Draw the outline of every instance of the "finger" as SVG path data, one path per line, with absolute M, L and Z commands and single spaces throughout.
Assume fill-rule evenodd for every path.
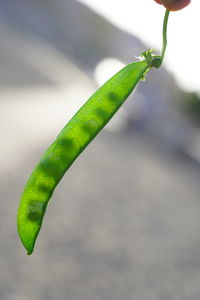
M 162 0 L 158 2 L 164 3 L 163 4 L 168 10 L 175 11 L 182 9 L 188 5 L 190 4 L 191 0 Z
M 156 2 L 160 4 L 163 4 L 168 10 L 172 11 L 176 11 L 182 9 L 191 3 L 191 0 L 153 0 Z

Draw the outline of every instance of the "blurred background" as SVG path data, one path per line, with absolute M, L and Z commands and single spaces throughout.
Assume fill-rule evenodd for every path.
M 200 4 L 194 0 L 191 6 L 182 11 L 171 14 L 169 25 L 169 44 L 164 65 L 161 69 L 151 71 L 145 82 L 141 82 L 135 91 L 113 119 L 76 161 L 58 186 L 49 205 L 33 256 L 27 256 L 19 240 L 16 229 L 16 214 L 21 193 L 30 173 L 42 154 L 73 114 L 101 84 L 124 65 L 136 59 L 139 54 L 148 48 L 160 49 L 164 8 L 150 0 L 97 1 L 87 0 L 0 0 L 0 133 L 1 137 L 0 158 L 0 202 L 0 299 L 5 300 L 133 300 L 195 300 L 200 298 L 200 188 L 199 184 L 200 176 L 200 79 L 199 75 L 200 63 L 197 55 L 200 51 L 199 28 L 200 24 L 199 13 Z

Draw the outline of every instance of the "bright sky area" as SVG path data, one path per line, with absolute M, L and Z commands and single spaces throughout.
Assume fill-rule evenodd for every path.
M 200 19 L 199 15 L 200 11 L 200 0 L 192 0 L 192 4 L 186 8 L 180 11 L 171 13 L 169 21 L 168 34 L 168 46 L 165 61 L 165 67 L 174 74 L 180 86 L 186 90 L 200 92 L 200 77 L 199 73 L 200 65 L 200 59 L 197 57 L 200 52 L 200 36 L 199 32 L 200 26 Z M 149 48 L 161 49 L 162 40 L 161 40 L 163 16 L 164 16 L 165 10 L 162 6 L 157 4 L 152 0 L 125 0 L 121 1 L 111 0 L 78 0 L 81 2 L 86 4 L 120 28 L 132 33 L 148 44 Z M 133 56 L 139 54 L 133 52 Z

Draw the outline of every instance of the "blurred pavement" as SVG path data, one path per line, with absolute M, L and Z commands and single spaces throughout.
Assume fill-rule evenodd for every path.
M 13 33 L 9 28 L 5 28 L 1 39 L 0 52 L 1 63 L 0 74 L 1 83 L 0 88 L 0 128 L 1 132 L 0 163 L 0 193 L 1 197 L 0 222 L 0 300 L 111 300 L 195 300 L 200 298 L 200 211 L 199 188 L 200 169 L 197 165 L 174 153 L 167 152 L 157 140 L 135 132 L 117 133 L 102 132 L 73 165 L 57 188 L 48 208 L 43 227 L 37 242 L 34 254 L 28 257 L 21 245 L 16 232 L 16 216 L 20 195 L 29 174 L 43 152 L 72 114 L 81 103 L 75 100 L 84 101 L 95 87 L 88 77 L 76 66 L 62 56 L 49 46 L 49 53 L 44 51 L 48 46 L 34 40 L 34 53 L 31 53 L 31 48 L 24 50 L 28 37 Z M 64 82 L 55 74 L 58 67 L 57 74 L 62 74 L 61 79 L 65 78 Z M 38 64 L 39 58 L 42 64 Z

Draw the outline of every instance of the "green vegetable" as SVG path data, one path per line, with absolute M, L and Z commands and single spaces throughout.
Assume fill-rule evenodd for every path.
M 18 212 L 18 229 L 19 235 L 24 246 L 30 255 L 33 251 L 37 236 L 40 230 L 48 202 L 52 195 L 55 188 L 72 163 L 108 122 L 124 102 L 133 90 L 136 85 L 147 73 L 153 67 L 160 67 L 164 54 L 161 56 L 154 55 L 152 50 L 144 52 L 141 56 L 142 60 L 128 65 L 121 70 L 96 91 L 67 124 L 60 133 L 56 139 L 43 155 L 33 171 L 25 187 L 21 200 Z

